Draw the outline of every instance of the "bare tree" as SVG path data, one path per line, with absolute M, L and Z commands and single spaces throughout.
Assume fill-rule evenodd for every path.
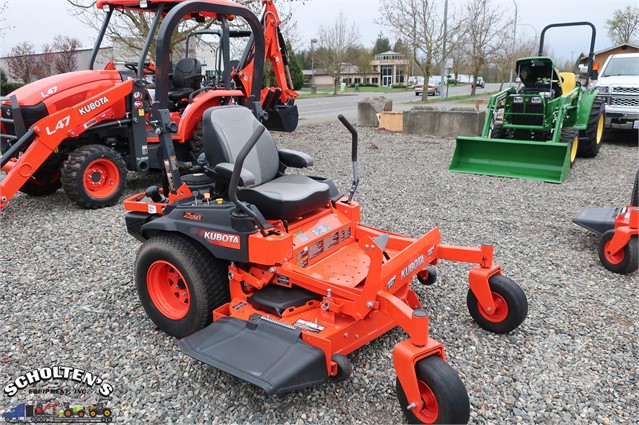
M 55 59 L 55 55 L 54 50 L 52 46 L 48 44 L 44 44 L 42 47 L 42 52 L 36 55 L 35 59 L 34 76 L 38 79 L 49 77 L 55 73 L 54 65 Z
M 54 59 L 54 69 L 59 73 L 71 72 L 77 70 L 77 51 L 81 46 L 81 42 L 77 38 L 61 35 L 56 35 L 53 42 L 53 48 L 55 52 Z
M 637 34 L 639 31 L 639 7 L 627 5 L 625 9 L 618 9 L 614 11 L 612 18 L 606 21 L 606 29 L 607 27 L 609 37 L 617 44 L 623 44 L 637 42 Z
M 402 38 L 409 47 L 413 55 L 413 59 L 418 65 L 422 72 L 426 84 L 433 73 L 436 63 L 441 60 L 442 46 L 444 39 L 444 23 L 439 10 L 441 6 L 440 2 L 429 0 L 390 0 L 381 2 L 379 10 L 381 15 L 380 23 L 393 30 L 397 36 Z M 449 13 L 448 26 L 448 41 L 452 40 L 452 35 L 457 32 L 461 22 L 455 13 Z M 423 91 L 422 100 L 426 101 L 428 97 L 428 90 Z
M 504 82 L 508 79 L 510 71 L 515 65 L 517 59 L 532 56 L 536 56 L 538 52 L 538 48 L 537 39 L 527 39 L 523 40 L 519 39 L 516 44 L 516 48 L 513 52 L 511 49 L 502 49 L 495 54 L 491 62 L 496 65 L 496 74 L 499 81 L 501 82 L 499 90 L 503 89 Z
M 23 41 L 11 49 L 9 56 L 7 59 L 10 76 L 16 80 L 21 80 L 25 83 L 29 83 L 34 76 L 34 72 L 36 65 L 36 60 L 34 48 L 32 44 L 26 41 Z
M 487 63 L 495 58 L 506 46 L 507 36 L 512 25 L 512 21 L 502 19 L 504 15 L 504 11 L 499 7 L 492 7 L 490 0 L 474 0 L 465 4 L 466 21 L 464 35 L 466 40 L 465 44 L 473 80 L 471 91 L 471 95 L 475 95 L 476 87 L 475 82 L 481 68 Z
M 340 81 L 342 70 L 342 66 L 348 61 L 349 57 L 348 52 L 358 43 L 359 37 L 359 30 L 355 24 L 350 24 L 341 11 L 335 22 L 332 26 L 327 26 L 321 25 L 319 29 L 319 48 L 316 52 L 316 59 L 320 67 L 324 67 L 326 71 L 334 80 L 334 95 L 337 95 L 337 88 Z
M 371 72 L 372 68 L 371 61 L 375 58 L 367 48 L 360 48 L 355 56 L 355 64 L 357 67 L 361 78 L 361 82 L 365 84 L 366 78 Z
M 0 4 L 0 40 L 4 38 L 5 34 L 9 30 L 13 28 L 14 27 L 8 24 L 7 25 L 6 12 L 8 7 L 8 3 L 2 3 L 4 4 Z

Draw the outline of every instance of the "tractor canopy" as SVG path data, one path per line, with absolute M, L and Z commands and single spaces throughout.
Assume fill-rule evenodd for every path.
M 126 10 L 130 10 L 138 12 L 154 12 L 160 5 L 164 5 L 164 16 L 173 7 L 181 3 L 185 2 L 185 0 L 97 0 L 96 7 L 107 11 L 111 9 Z M 199 0 L 207 3 L 228 5 L 235 6 L 242 6 L 237 3 L 226 0 Z M 214 13 L 199 13 L 198 11 L 197 15 L 214 18 L 216 14 Z

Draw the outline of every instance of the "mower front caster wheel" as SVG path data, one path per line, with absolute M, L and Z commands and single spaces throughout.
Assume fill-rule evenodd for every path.
M 203 247 L 193 240 L 175 234 L 160 234 L 149 239 L 143 244 L 138 253 L 135 264 L 135 277 L 138 294 L 142 305 L 159 330 L 177 338 L 183 338 L 192 334 L 203 328 L 212 321 L 212 311 L 230 300 L 228 280 L 228 264 L 214 257 Z
M 420 393 L 424 407 L 418 411 L 414 408 L 409 407 L 409 402 L 399 380 L 396 381 L 396 390 L 398 399 L 405 416 L 410 424 L 467 424 L 470 416 L 470 405 L 466 388 L 456 372 L 450 365 L 440 358 L 435 356 L 431 356 L 416 362 L 415 369 Z
M 494 275 L 489 280 L 489 284 L 495 306 L 495 310 L 490 312 L 480 305 L 474 293 L 469 289 L 467 296 L 467 305 L 470 315 L 479 326 L 491 332 L 500 334 L 509 332 L 515 329 L 523 322 L 527 315 L 528 308 L 528 304 L 526 296 L 522 289 L 512 280 L 502 275 Z
M 337 364 L 337 374 L 330 377 L 331 381 L 337 383 L 345 381 L 351 376 L 353 369 L 352 363 L 350 361 L 347 357 L 341 354 L 333 354 L 330 359 Z
M 437 273 L 435 268 L 431 266 L 427 266 L 425 270 L 417 275 L 417 278 L 420 283 L 428 286 L 432 285 L 436 283 L 437 277 Z
M 632 236 L 624 248 L 614 254 L 609 251 L 610 242 L 615 234 L 615 229 L 607 230 L 600 238 L 598 249 L 599 258 L 604 267 L 615 273 L 622 274 L 628 274 L 636 271 L 639 267 L 639 240 L 637 236 Z

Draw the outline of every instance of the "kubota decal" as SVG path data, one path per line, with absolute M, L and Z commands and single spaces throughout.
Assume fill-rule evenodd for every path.
M 78 112 L 82 115 L 83 115 L 90 112 L 99 107 L 104 105 L 109 102 L 109 99 L 105 96 L 102 97 L 78 109 Z
M 208 242 L 212 244 L 233 249 L 240 249 L 241 245 L 239 236 L 237 235 L 230 234 L 212 231 L 201 230 L 197 230 L 197 234 L 204 238 Z
M 406 278 L 409 274 L 415 270 L 421 265 L 425 262 L 424 255 L 422 254 L 406 266 L 401 272 L 401 278 L 402 280 Z

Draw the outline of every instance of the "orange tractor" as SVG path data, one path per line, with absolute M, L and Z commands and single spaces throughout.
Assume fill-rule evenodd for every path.
M 514 281 L 502 275 L 501 267 L 493 262 L 492 246 L 465 247 L 442 244 L 440 231 L 435 227 L 416 239 L 361 224 L 360 207 L 353 199 L 359 182 L 357 160 L 357 132 L 343 116 L 338 117 L 352 135 L 351 152 L 354 178 L 349 192 L 344 195 L 330 178 L 285 172 L 289 168 L 306 168 L 314 163 L 309 155 L 289 149 L 278 149 L 269 133 L 249 108 L 231 105 L 206 109 L 202 119 L 204 155 L 201 172 L 182 177 L 174 166 L 166 85 L 158 85 L 157 129 L 166 158 L 167 190 L 153 186 L 125 201 L 127 231 L 143 243 L 135 262 L 135 282 L 142 305 L 159 330 L 180 339 L 177 344 L 186 354 L 265 389 L 268 394 L 283 393 L 329 381 L 347 380 L 353 369 L 347 355 L 399 325 L 409 336 L 394 347 L 393 361 L 397 375 L 397 398 L 410 423 L 463 423 L 469 421 L 470 405 L 465 386 L 455 371 L 448 365 L 443 344 L 429 337 L 429 316 L 412 287 L 414 279 L 427 286 L 436 282 L 435 264 L 442 259 L 471 263 L 467 304 L 471 316 L 482 328 L 499 334 L 514 331 L 525 319 L 528 308 L 526 295 Z M 163 59 L 171 44 L 162 34 L 170 34 L 183 16 L 195 10 L 211 10 L 208 2 L 192 1 L 174 8 L 162 23 L 156 57 Z M 255 66 L 255 79 L 262 70 Z
M 186 56 L 172 67 L 169 61 L 169 51 L 157 64 L 145 59 L 163 17 L 183 0 L 98 0 L 96 5 L 107 13 L 94 48 L 89 70 L 56 75 L 29 84 L 0 99 L 1 116 L 0 125 L 1 169 L 8 174 L 0 182 L 0 210 L 19 191 L 34 196 L 48 195 L 62 187 L 69 198 L 84 208 L 96 208 L 114 205 L 124 191 L 127 171 L 162 170 L 164 154 L 160 152 L 158 135 L 152 131 L 151 120 L 158 120 L 151 113 L 155 88 L 161 84 L 171 88 L 165 94 L 170 120 L 170 135 L 177 165 L 194 163 L 201 152 L 201 121 L 204 111 L 212 106 L 235 104 L 248 106 L 270 130 L 292 131 L 297 127 L 298 115 L 288 67 L 288 56 L 283 38 L 279 29 L 280 19 L 272 0 L 263 0 L 261 19 L 243 7 L 241 16 L 249 25 L 250 31 L 232 30 L 228 24 L 237 16 L 226 11 L 237 9 L 237 4 L 223 0 L 205 0 L 216 8 L 216 12 L 194 11 L 184 18 L 202 22 L 210 18 L 218 27 L 220 77 L 202 84 L 202 64 L 195 58 Z M 138 62 L 123 62 L 124 69 L 116 69 L 116 62 L 111 62 L 102 70 L 93 69 L 97 53 L 114 11 L 154 13 L 155 17 Z M 253 78 L 256 70 L 262 71 L 266 57 L 272 63 L 278 87 L 262 88 L 262 78 Z M 230 61 L 230 38 L 248 35 L 248 41 L 240 61 Z

